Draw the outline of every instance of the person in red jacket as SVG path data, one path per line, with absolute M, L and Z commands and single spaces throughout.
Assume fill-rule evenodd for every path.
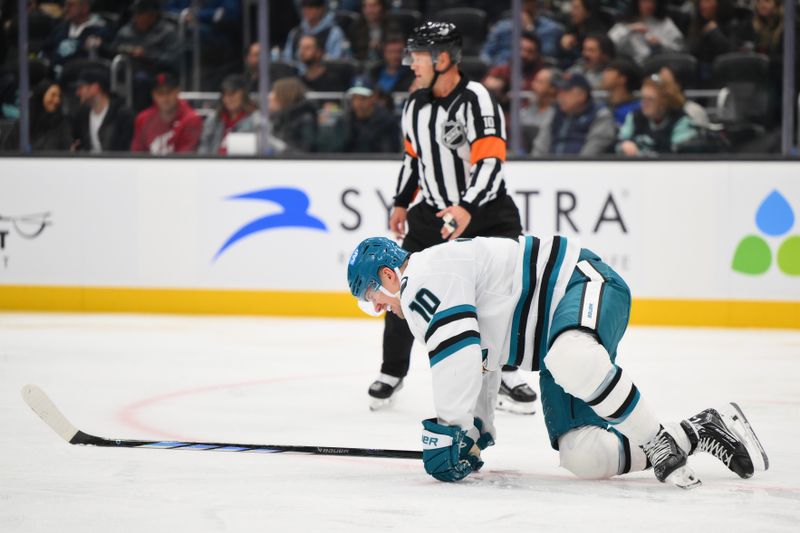
M 202 118 L 193 110 L 189 104 L 179 98 L 179 88 L 177 80 L 171 73 L 165 72 L 157 75 L 155 81 L 155 87 L 152 92 L 153 105 L 137 115 L 135 122 L 134 135 L 131 145 L 131 152 L 148 152 L 154 155 L 163 155 L 175 153 L 194 153 L 199 142 L 203 124 Z

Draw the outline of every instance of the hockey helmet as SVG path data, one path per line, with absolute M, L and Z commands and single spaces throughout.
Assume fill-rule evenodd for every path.
M 347 271 L 348 284 L 351 292 L 355 297 L 362 301 L 366 301 L 366 295 L 369 289 L 378 290 L 381 284 L 378 272 L 383 267 L 388 267 L 395 270 L 402 265 L 409 254 L 393 241 L 384 237 L 372 237 L 364 240 L 357 246 L 350 258 Z
M 447 52 L 450 56 L 452 63 L 455 64 L 461 62 L 462 35 L 454 24 L 446 22 L 434 22 L 428 21 L 414 29 L 407 41 L 403 63 L 410 66 L 413 60 L 410 52 L 429 52 L 435 66 L 440 52 Z

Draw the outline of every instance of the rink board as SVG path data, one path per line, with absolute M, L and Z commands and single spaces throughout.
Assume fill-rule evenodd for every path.
M 400 163 L 387 161 L 200 160 L 4 158 L 0 162 L 0 310 L 112 311 L 283 315 L 294 316 L 360 316 L 346 292 L 345 266 L 352 248 L 367 235 L 388 235 L 387 220 Z M 635 298 L 633 323 L 645 324 L 782 327 L 800 328 L 800 276 L 798 271 L 800 231 L 800 165 L 790 162 L 541 162 L 519 161 L 506 164 L 510 192 L 520 208 L 526 233 L 558 233 L 579 238 L 621 273 L 630 285 Z M 746 237 L 751 246 L 734 266 L 737 248 Z

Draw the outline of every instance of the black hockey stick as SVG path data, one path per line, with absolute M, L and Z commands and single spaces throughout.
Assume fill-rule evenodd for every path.
M 421 451 L 312 446 L 249 444 L 151 440 L 109 439 L 85 433 L 73 426 L 48 397 L 38 386 L 29 384 L 22 388 L 22 396 L 24 400 L 41 419 L 66 441 L 71 444 L 107 447 L 165 449 L 211 451 L 269 453 L 278 453 L 289 452 L 319 455 L 413 459 L 423 459 Z

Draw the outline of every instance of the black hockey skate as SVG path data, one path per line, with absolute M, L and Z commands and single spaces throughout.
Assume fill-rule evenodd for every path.
M 523 378 L 520 374 L 518 370 L 501 372 L 501 382 L 497 400 L 497 408 L 503 410 L 518 414 L 534 414 L 537 394 Z
M 393 399 L 395 394 L 403 387 L 403 378 L 399 378 L 385 374 L 380 374 L 376 380 L 370 386 L 368 392 L 370 399 L 370 410 L 379 410 L 389 405 Z
M 648 459 L 653 467 L 656 478 L 661 482 L 669 481 L 681 488 L 690 489 L 699 486 L 701 482 L 687 464 L 687 454 L 677 444 L 672 436 L 662 427 L 651 441 L 641 446 Z
M 766 470 L 768 466 L 768 459 L 761 444 L 744 415 L 736 404 L 729 404 L 721 413 L 712 407 L 680 423 L 686 433 L 691 444 L 690 454 L 698 452 L 706 452 L 717 458 L 730 470 L 742 478 L 748 478 L 752 476 L 757 466 L 759 470 Z

